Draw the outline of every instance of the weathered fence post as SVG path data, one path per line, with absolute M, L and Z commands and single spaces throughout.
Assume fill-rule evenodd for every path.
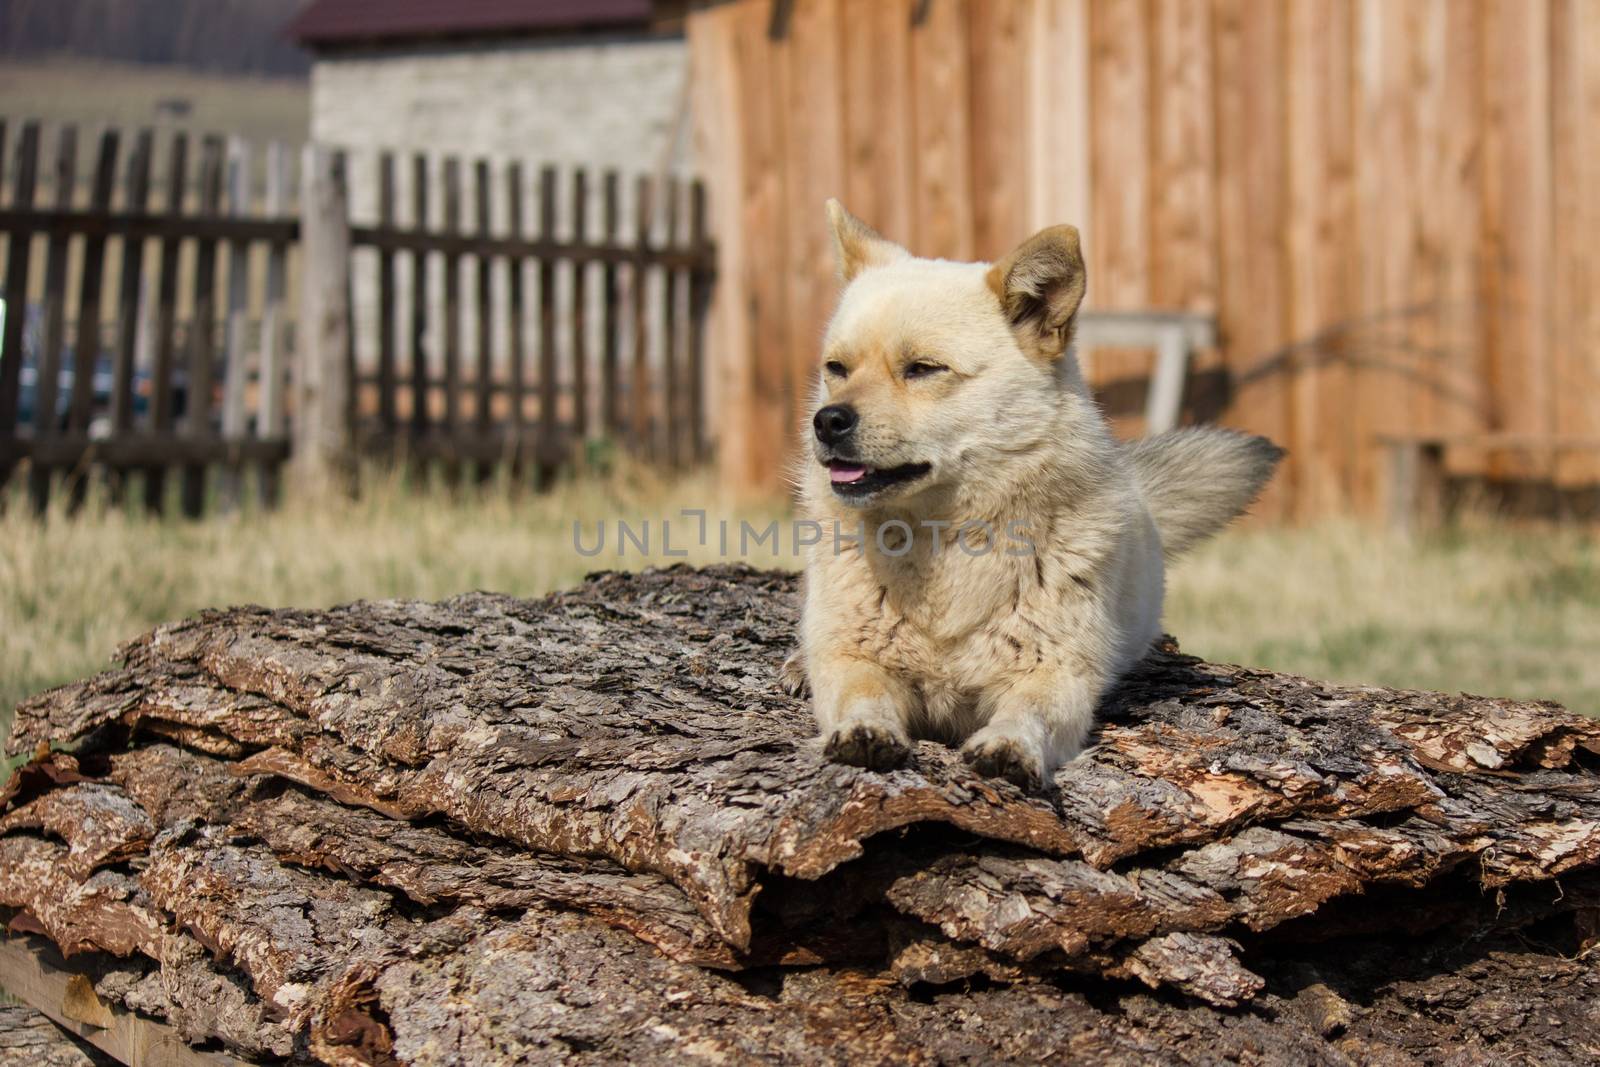
M 247 242 L 236 240 L 229 245 L 228 300 L 221 427 L 223 439 L 233 449 L 245 437 L 247 420 L 246 391 L 249 369 L 247 365 L 250 246 Z M 231 217 L 248 217 L 251 212 L 251 153 L 249 144 L 240 137 L 231 137 L 227 145 L 225 182 L 226 212 Z M 239 508 L 242 492 L 242 462 L 230 456 L 222 469 L 218 502 L 223 510 L 231 511 Z
M 348 491 L 352 486 L 352 430 L 350 416 L 349 342 L 351 326 L 349 297 L 350 245 L 347 192 L 342 161 L 327 147 L 309 144 L 304 148 L 301 208 L 302 290 L 300 338 L 297 346 L 293 387 L 292 472 L 300 492 Z
M 260 390 L 257 429 L 258 438 L 278 438 L 286 435 L 285 418 L 287 378 L 286 357 L 287 316 L 286 309 L 288 242 L 278 240 L 269 246 L 260 339 Z M 271 219 L 288 215 L 291 155 L 281 142 L 272 142 L 267 149 L 266 192 L 266 213 Z M 278 496 L 279 472 L 276 463 L 264 463 L 261 468 L 258 496 L 263 504 L 275 504 Z

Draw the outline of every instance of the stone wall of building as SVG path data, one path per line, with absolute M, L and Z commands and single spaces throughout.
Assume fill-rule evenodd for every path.
M 687 167 L 687 136 L 683 114 L 688 59 L 685 41 L 677 37 L 614 37 L 598 39 L 485 43 L 449 48 L 394 50 L 319 58 L 312 74 L 312 138 L 356 151 L 388 148 L 423 150 L 433 153 L 619 168 L 627 172 Z

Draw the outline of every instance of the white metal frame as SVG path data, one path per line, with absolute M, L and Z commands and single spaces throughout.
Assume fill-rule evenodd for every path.
M 1209 316 L 1194 313 L 1150 311 L 1086 311 L 1079 314 L 1076 329 L 1076 345 L 1080 355 L 1096 347 L 1153 349 L 1157 355 L 1146 403 L 1146 433 L 1151 435 L 1167 431 L 1177 426 L 1189 361 L 1196 350 L 1216 346 L 1215 320 Z

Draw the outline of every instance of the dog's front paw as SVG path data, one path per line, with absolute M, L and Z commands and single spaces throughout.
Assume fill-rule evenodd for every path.
M 874 770 L 888 770 L 899 766 L 905 762 L 910 753 L 909 740 L 885 726 L 869 723 L 858 722 L 846 724 L 830 734 L 825 744 L 824 753 L 829 760 Z
M 1041 787 L 1044 776 L 1043 757 L 1034 746 L 1019 738 L 985 728 L 969 739 L 962 749 L 962 756 L 977 772 L 987 777 L 1006 779 L 1026 791 L 1036 791 Z
M 787 694 L 797 698 L 803 696 L 808 688 L 805 659 L 803 650 L 797 649 L 782 664 L 779 674 L 780 685 Z

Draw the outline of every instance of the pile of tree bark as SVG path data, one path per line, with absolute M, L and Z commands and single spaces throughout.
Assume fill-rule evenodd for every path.
M 1035 796 L 977 775 L 950 749 L 922 742 L 907 767 L 883 774 L 825 762 L 807 707 L 781 686 L 798 610 L 794 577 L 730 567 L 596 575 L 578 589 L 533 601 L 477 593 L 440 603 L 369 602 L 323 611 L 233 609 L 162 628 L 123 648 L 121 669 L 40 695 L 18 708 L 9 751 L 34 755 L 6 785 L 0 825 L 0 905 L 30 954 L 64 956 L 79 990 L 103 1009 L 161 1021 L 195 1045 L 241 1058 L 341 1064 L 555 1062 L 997 1063 L 1002 1062 L 1595 1062 L 1600 1042 L 1600 724 L 1547 704 L 1340 686 L 1195 660 L 1166 643 L 1107 700 L 1096 747 Z

